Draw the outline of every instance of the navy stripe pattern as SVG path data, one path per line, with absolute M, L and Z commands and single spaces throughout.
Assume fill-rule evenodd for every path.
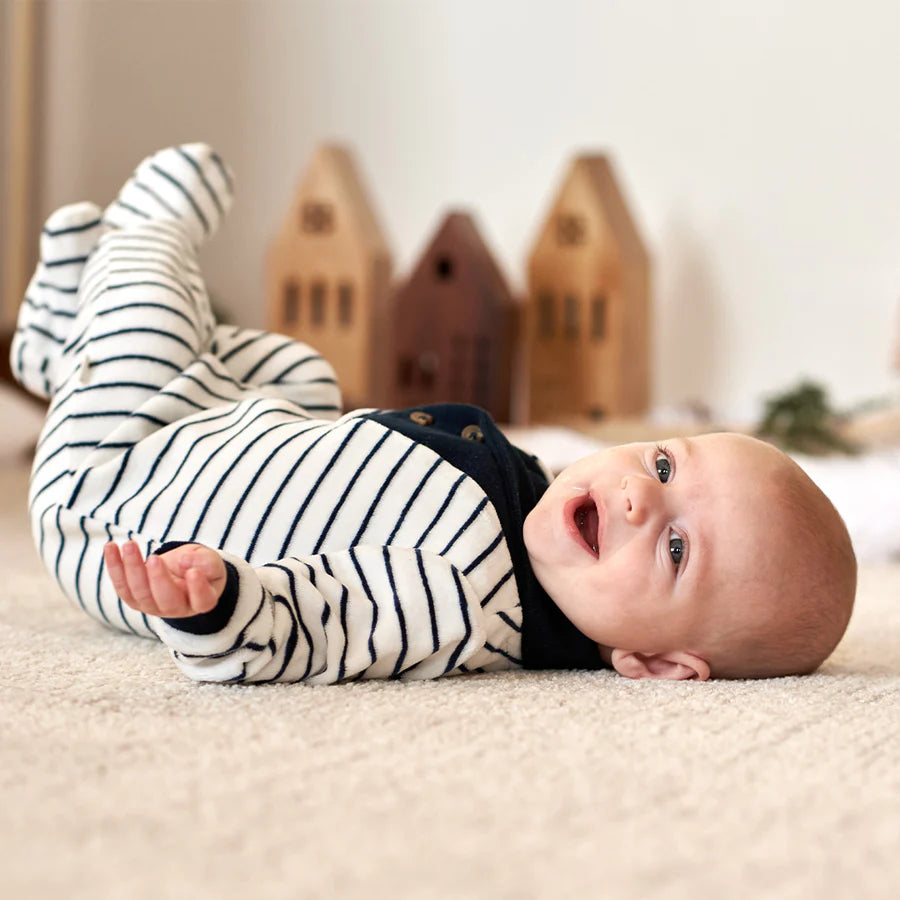
M 100 221 L 97 208 L 84 204 L 48 221 L 42 258 L 83 261 L 37 270 L 35 284 L 72 267 L 77 293 L 43 291 L 23 303 L 13 361 L 19 378 L 52 396 L 34 464 L 30 496 L 34 536 L 43 560 L 66 594 L 88 614 L 109 627 L 163 640 L 184 672 L 196 680 L 337 682 L 359 678 L 429 678 L 465 671 L 503 669 L 521 664 L 521 612 L 510 557 L 495 511 L 476 482 L 415 441 L 366 417 L 365 409 L 340 416 L 340 396 L 332 368 L 312 348 L 279 335 L 216 325 L 196 262 L 195 248 L 217 225 L 230 199 L 230 174 L 209 149 L 195 145 L 162 152 L 144 163 Z M 148 554 L 167 541 L 199 541 L 218 549 L 237 574 L 237 601 L 228 622 L 212 634 L 191 633 L 174 622 L 144 616 L 121 604 L 103 570 L 102 545 L 110 539 L 136 539 Z
M 60 359 L 60 350 L 70 330 L 75 311 L 79 284 L 89 250 L 96 244 L 102 231 L 100 208 L 91 203 L 81 203 L 60 209 L 48 219 L 40 239 L 40 261 L 27 289 L 14 338 L 11 362 L 18 379 L 30 392 L 48 400 L 58 379 L 56 367 Z

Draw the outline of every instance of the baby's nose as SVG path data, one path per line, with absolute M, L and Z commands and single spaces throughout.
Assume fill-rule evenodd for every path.
M 624 476 L 621 483 L 626 520 L 632 524 L 637 525 L 643 524 L 654 510 L 659 506 L 656 487 L 659 484 L 649 477 L 639 476 Z

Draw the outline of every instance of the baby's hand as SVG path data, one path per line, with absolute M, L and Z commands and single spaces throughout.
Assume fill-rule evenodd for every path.
M 134 610 L 159 617 L 178 618 L 208 612 L 216 606 L 226 583 L 226 567 L 221 557 L 214 549 L 198 544 L 186 544 L 172 549 L 161 555 L 151 555 L 144 562 L 138 545 L 133 541 L 128 541 L 120 548 L 112 542 L 104 546 L 104 559 L 111 580 L 121 600 Z

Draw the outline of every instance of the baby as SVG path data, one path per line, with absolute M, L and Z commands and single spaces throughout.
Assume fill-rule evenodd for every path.
M 113 628 L 162 640 L 189 677 L 209 681 L 332 683 L 359 678 L 417 678 L 513 668 L 613 668 L 630 678 L 764 677 L 812 672 L 830 653 L 847 627 L 855 590 L 856 562 L 846 528 L 828 499 L 787 456 L 752 438 L 727 433 L 616 447 L 579 460 L 554 480 L 537 459 L 510 445 L 487 415 L 476 407 L 448 404 L 396 411 L 358 410 L 342 415 L 333 369 L 309 347 L 279 335 L 216 325 L 196 262 L 196 249 L 215 231 L 231 200 L 231 175 L 216 154 L 202 144 L 167 149 L 144 161 L 107 210 L 83 202 L 51 215 L 41 238 L 41 260 L 22 307 L 10 362 L 22 385 L 52 400 L 31 473 L 30 508 L 37 549 L 64 592 L 89 614 Z

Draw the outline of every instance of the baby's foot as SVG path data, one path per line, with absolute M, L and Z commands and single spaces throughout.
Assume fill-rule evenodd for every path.
M 165 149 L 144 160 L 123 187 L 117 199 L 104 211 L 103 222 L 113 227 L 127 227 L 153 221 L 177 221 L 185 228 L 194 246 L 198 246 L 215 232 L 232 199 L 232 176 L 227 167 L 211 148 L 203 144 L 190 144 Z
M 22 385 L 34 394 L 48 398 L 56 388 L 56 370 L 76 313 L 79 283 L 88 257 L 104 231 L 100 208 L 93 203 L 85 202 L 66 206 L 56 211 L 47 219 L 40 240 L 40 259 L 21 306 L 11 354 L 13 372 Z

